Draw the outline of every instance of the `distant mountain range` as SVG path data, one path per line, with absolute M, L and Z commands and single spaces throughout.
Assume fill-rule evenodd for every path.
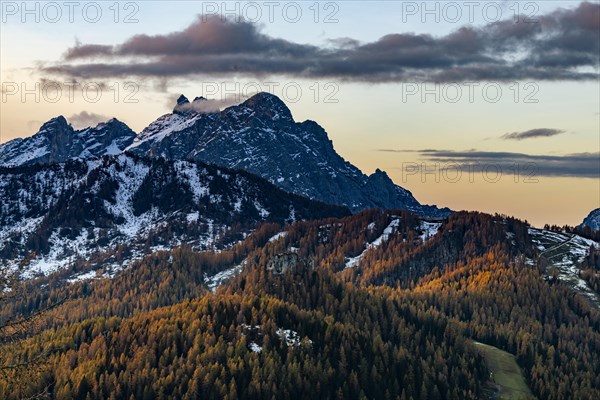
M 259 93 L 239 105 L 230 107 L 220 112 L 208 110 L 206 98 L 198 97 L 191 102 L 183 95 L 179 98 L 173 112 L 160 117 L 137 135 L 121 122 L 113 119 L 96 127 L 75 131 L 62 116 L 52 119 L 41 127 L 40 131 L 30 138 L 17 139 L 0 146 L 0 165 L 9 166 L 58 163 L 73 159 L 90 159 L 104 155 L 113 155 L 125 152 L 147 157 L 162 157 L 175 160 L 195 160 L 235 169 L 243 169 L 266 179 L 283 190 L 331 204 L 348 206 L 353 212 L 369 208 L 406 209 L 426 217 L 443 217 L 449 215 L 450 210 L 420 204 L 409 191 L 393 183 L 386 173 L 380 170 L 368 176 L 337 154 L 325 130 L 314 121 L 295 122 L 290 111 L 278 97 L 267 93 Z
M 39 164 L 48 164 L 59 163 L 75 159 L 87 159 L 107 155 L 114 155 L 122 153 L 124 149 L 132 143 L 137 134 L 125 124 L 114 118 L 106 122 L 98 124 L 96 127 L 76 130 L 71 126 L 63 116 L 58 116 L 43 124 L 37 133 L 31 137 L 15 139 L 0 146 L 0 166 L 17 166 Z

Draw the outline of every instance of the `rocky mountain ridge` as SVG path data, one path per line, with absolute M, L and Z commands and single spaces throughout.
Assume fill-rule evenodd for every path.
M 113 118 L 94 127 L 76 130 L 72 127 L 63 116 L 58 116 L 43 124 L 37 133 L 30 137 L 16 139 L 0 145 L 0 166 L 17 166 L 39 164 L 48 164 L 59 163 L 75 159 L 87 159 L 99 157 L 105 155 L 114 155 L 119 154 L 132 143 L 137 134 L 125 124 L 115 118 Z
M 393 209 L 405 209 L 427 217 L 446 217 L 450 210 L 420 204 L 409 191 L 395 184 L 384 171 L 378 169 L 368 176 L 338 154 L 324 129 L 314 121 L 295 122 L 290 110 L 280 98 L 267 93 L 258 93 L 240 104 L 221 110 L 215 109 L 212 102 L 202 97 L 197 97 L 191 102 L 183 95 L 179 97 L 172 113 L 161 116 L 137 135 L 122 123 L 114 119 L 94 127 L 76 132 L 63 117 L 58 117 L 43 125 L 38 133 L 28 139 L 17 139 L 0 146 L 0 165 L 13 166 L 62 162 L 72 159 L 92 159 L 103 155 L 127 152 L 144 157 L 200 161 L 228 168 L 245 170 L 266 179 L 283 190 L 327 203 L 347 206 L 354 212 L 370 208 Z

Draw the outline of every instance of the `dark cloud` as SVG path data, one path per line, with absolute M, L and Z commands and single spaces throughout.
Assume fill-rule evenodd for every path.
M 555 136 L 566 132 L 564 130 L 548 128 L 538 128 L 536 129 L 527 130 L 527 131 L 507 133 L 501 136 L 502 139 L 507 140 L 520 140 L 534 138 L 548 137 Z
M 600 179 L 600 152 L 592 153 L 578 153 L 562 155 L 534 155 L 510 152 L 492 152 L 473 150 L 460 151 L 428 149 L 424 150 L 406 150 L 381 149 L 377 151 L 399 153 L 418 152 L 428 167 L 427 163 L 437 163 L 442 168 L 460 169 L 464 171 L 476 172 L 490 170 L 498 170 L 504 173 L 511 174 L 515 172 L 515 168 L 522 173 L 526 172 L 536 176 L 593 178 Z
M 110 117 L 92 112 L 82 111 L 80 113 L 74 114 L 67 118 L 67 121 L 76 129 L 81 129 L 89 127 L 98 125 L 99 123 L 104 122 L 110 119 Z
M 98 56 L 104 56 L 112 54 L 112 46 L 106 45 L 96 45 L 92 44 L 82 45 L 78 43 L 73 47 L 68 49 L 64 56 L 65 60 L 71 60 L 80 58 L 84 58 Z
M 594 80 L 598 78 L 600 43 L 599 35 L 600 5 L 584 1 L 573 9 L 561 9 L 536 18 L 536 22 L 526 22 L 522 17 L 517 23 L 513 19 L 491 23 L 481 27 L 465 26 L 445 36 L 437 37 L 425 34 L 403 33 L 388 34 L 376 41 L 362 44 L 351 38 L 332 40 L 324 47 L 296 43 L 264 35 L 256 25 L 243 21 L 233 22 L 218 16 L 200 18 L 186 29 L 166 35 L 137 35 L 120 44 L 112 46 L 78 43 L 67 51 L 62 62 L 43 68 L 46 72 L 85 78 L 98 78 L 131 76 L 161 78 L 207 75 L 224 76 L 231 74 L 258 76 L 277 74 L 296 77 L 331 78 L 369 82 L 413 81 L 432 81 L 436 82 L 533 79 L 540 80 Z M 91 62 L 90 58 L 104 57 L 107 62 Z
M 347 37 L 343 37 L 341 38 L 327 39 L 327 42 L 334 48 L 352 48 L 357 47 L 361 44 L 358 40 L 351 38 Z

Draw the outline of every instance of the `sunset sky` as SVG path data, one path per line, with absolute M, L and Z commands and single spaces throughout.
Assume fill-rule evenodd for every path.
M 238 3 L 182 1 L 113 2 L 79 3 L 71 10 L 62 3 L 3 2 L 0 38 L 0 79 L 2 83 L 0 118 L 0 143 L 34 134 L 43 122 L 62 114 L 78 129 L 116 116 L 138 132 L 159 116 L 170 111 L 181 92 L 190 98 L 202 95 L 213 100 L 216 108 L 232 105 L 258 90 L 269 91 L 286 101 L 297 121 L 313 119 L 325 128 L 339 153 L 366 173 L 383 168 L 397 184 L 411 190 L 420 203 L 513 215 L 539 226 L 546 223 L 577 225 L 594 208 L 600 207 L 600 6 L 598 2 L 560 1 L 530 2 L 447 2 L 373 1 Z M 229 14 L 228 21 L 216 15 Z

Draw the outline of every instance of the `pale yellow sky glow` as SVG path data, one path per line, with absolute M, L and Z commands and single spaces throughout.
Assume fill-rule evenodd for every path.
M 39 70 L 40 65 L 52 65 L 60 61 L 65 51 L 75 43 L 75 38 L 83 43 L 110 44 L 121 43 L 135 34 L 156 34 L 183 30 L 201 10 L 197 7 L 185 15 L 166 20 L 165 24 L 157 24 L 158 15 L 167 5 L 157 2 L 140 8 L 140 22 L 132 25 L 104 23 L 91 29 L 84 23 L 43 24 L 25 23 L 10 19 L 1 25 L 0 76 L 3 91 L 0 106 L 0 143 L 34 134 L 42 123 L 58 115 L 70 117 L 83 111 L 120 119 L 138 132 L 155 119 L 171 110 L 174 96 L 182 93 L 190 98 L 201 95 L 207 96 L 206 87 L 217 89 L 212 98 L 222 98 L 240 88 L 253 92 L 256 87 L 273 92 L 287 103 L 297 121 L 313 119 L 325 128 L 339 153 L 366 173 L 371 173 L 377 168 L 385 170 L 396 183 L 410 190 L 421 203 L 464 209 L 513 215 L 540 226 L 546 223 L 577 225 L 594 208 L 600 207 L 600 158 L 597 176 L 554 176 L 539 174 L 535 183 L 515 182 L 514 175 L 506 174 L 497 182 L 489 183 L 476 173 L 472 183 L 466 175 L 454 183 L 428 176 L 424 183 L 419 174 L 403 177 L 403 167 L 408 163 L 432 162 L 417 151 L 427 149 L 432 150 L 502 152 L 542 156 L 559 156 L 600 152 L 600 84 L 599 79 L 538 81 L 532 79 L 506 82 L 480 81 L 472 85 L 408 82 L 364 83 L 352 79 L 302 78 L 270 74 L 251 79 L 242 75 L 213 77 L 204 75 L 166 79 L 126 77 L 80 80 L 88 89 L 87 94 L 79 85 L 70 100 L 67 87 L 58 95 L 55 88 L 44 86 L 44 78 L 64 82 L 68 78 L 48 75 Z M 373 41 L 387 33 L 421 32 L 439 36 L 455 30 L 462 24 L 448 25 L 416 22 L 398 23 L 387 14 L 380 25 L 357 28 L 362 18 L 373 21 L 382 13 L 353 2 L 348 7 L 340 6 L 338 23 L 329 25 L 308 22 L 292 25 L 277 21 L 272 24 L 261 20 L 264 33 L 298 43 L 309 43 L 316 46 L 326 45 L 328 39 L 352 37 L 362 41 Z M 557 135 L 521 140 L 505 140 L 502 135 L 542 128 L 560 130 Z M 543 2 L 539 12 L 553 10 L 559 6 L 574 7 L 577 2 Z M 101 96 L 97 99 L 96 82 L 102 82 Z M 177 2 L 174 7 L 183 10 L 188 2 Z M 482 26 L 486 21 L 474 21 Z M 397 10 L 390 4 L 390 12 Z

